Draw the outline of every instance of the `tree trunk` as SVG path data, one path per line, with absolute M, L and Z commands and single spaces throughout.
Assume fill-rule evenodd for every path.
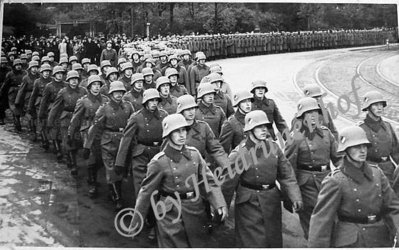
M 218 33 L 218 29 L 219 31 L 218 26 L 218 5 L 216 1 L 214 5 L 215 12 L 215 16 L 214 20 L 215 18 L 214 27 L 214 32 L 212 33 L 216 33 L 214 34 Z
M 169 14 L 169 19 L 170 31 L 173 32 L 174 30 L 174 11 L 175 3 L 170 3 L 169 6 L 170 7 L 169 12 L 170 16 Z

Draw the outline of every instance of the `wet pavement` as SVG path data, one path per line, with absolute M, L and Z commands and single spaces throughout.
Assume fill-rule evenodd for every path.
M 65 163 L 57 163 L 55 156 L 51 151 L 46 152 L 40 147 L 40 143 L 31 143 L 26 130 L 26 121 L 23 122 L 24 133 L 17 133 L 13 130 L 12 121 L 8 118 L 6 126 L 0 126 L 0 246 L 26 246 L 109 247 L 157 247 L 156 242 L 147 238 L 147 229 L 134 239 L 124 237 L 118 234 L 114 227 L 115 210 L 108 196 L 108 188 L 105 182 L 104 168 L 99 171 L 99 196 L 95 199 L 88 198 L 86 176 L 86 165 L 82 157 L 78 158 L 79 173 L 76 179 L 72 177 Z M 338 95 L 342 89 L 323 72 L 328 72 L 328 65 L 323 62 L 329 58 L 334 58 L 338 55 L 348 53 L 348 50 L 331 50 L 325 51 L 307 52 L 228 59 L 216 61 L 223 67 L 225 80 L 231 85 L 233 91 L 244 88 L 251 82 L 258 79 L 264 79 L 268 82 L 269 90 L 268 96 L 274 99 L 286 120 L 290 122 L 296 108 L 296 103 L 301 97 L 301 89 L 305 83 L 322 79 L 318 84 L 325 84 L 330 90 Z M 284 247 L 305 247 L 306 245 L 297 215 L 283 211 Z M 234 247 L 233 210 L 227 223 L 215 229 L 209 240 L 212 247 Z M 133 192 L 131 180 L 129 178 L 123 182 L 123 199 L 125 207 L 133 207 Z M 398 67 L 381 59 L 374 64 L 392 82 L 399 82 L 387 67 Z M 354 122 L 343 115 L 335 120 L 338 129 Z M 347 71 L 347 78 L 351 75 L 358 64 L 354 58 L 352 70 Z M 335 103 L 337 96 L 330 95 L 325 99 Z M 371 74 L 367 68 L 363 68 L 364 75 Z M 393 57 L 389 62 L 398 62 L 397 57 Z M 316 71 L 321 74 L 318 78 L 314 77 Z M 349 66 L 342 64 L 345 69 Z

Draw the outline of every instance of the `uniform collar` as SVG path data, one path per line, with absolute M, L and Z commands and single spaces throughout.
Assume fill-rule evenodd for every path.
M 204 112 L 202 113 L 207 113 L 208 111 L 212 113 L 212 114 L 216 114 L 216 112 L 214 104 L 209 105 L 209 107 L 204 104 L 202 100 L 198 105 L 199 109 L 202 109 L 200 110 Z
M 131 93 L 134 97 L 138 98 L 138 97 L 143 95 L 143 90 L 139 91 L 136 91 L 134 88 L 134 87 L 130 90 L 131 92 Z
M 181 91 L 180 87 L 178 83 L 176 83 L 173 87 L 171 84 L 170 89 L 170 91 L 175 90 L 173 91 L 180 92 Z
M 382 118 L 376 121 L 373 119 L 367 114 L 367 115 L 364 121 L 365 121 L 365 124 L 371 128 L 374 132 L 378 132 L 380 128 L 384 128 L 382 129 L 386 130 L 383 122 Z
M 88 91 L 87 95 L 89 99 L 93 101 L 97 101 L 101 102 L 102 100 L 102 96 L 100 92 L 98 95 L 94 96 L 96 95 L 94 95 L 89 91 Z
M 165 155 L 171 159 L 174 163 L 179 163 L 183 156 L 188 160 L 191 160 L 191 153 L 184 145 L 183 148 L 181 150 L 177 150 L 170 146 L 169 143 L 166 146 L 165 150 L 164 148 Z
M 245 114 L 242 114 L 237 108 L 237 110 L 234 115 L 238 121 L 242 124 L 245 124 Z
M 364 163 L 361 168 L 359 168 L 355 167 L 348 159 L 346 155 L 343 160 L 343 162 L 341 166 L 341 170 L 344 174 L 352 179 L 356 182 L 360 184 L 364 183 L 364 181 L 369 180 L 369 181 L 373 180 L 373 176 L 372 171 L 370 167 L 367 163 Z
M 166 97 L 161 96 L 161 102 L 164 103 L 168 102 L 169 104 L 173 104 L 171 103 L 173 102 L 171 96 L 169 95 Z
M 120 106 L 122 109 L 122 101 L 118 103 L 119 102 L 115 102 L 111 97 L 109 103 L 111 107 L 115 110 L 117 110 Z
M 158 109 L 157 109 L 153 112 L 149 111 L 148 109 L 144 107 L 143 110 L 143 115 L 150 120 L 154 117 L 159 120 L 160 118 L 160 114 Z
M 254 97 L 254 102 L 259 103 L 264 103 L 265 105 L 269 105 L 269 101 L 267 97 L 265 95 L 262 99 L 255 96 Z
M 302 126 L 300 130 L 302 132 L 304 132 L 305 137 L 310 138 L 308 139 L 313 140 L 314 136 L 317 134 L 322 138 L 324 137 L 323 130 L 318 127 L 317 127 L 311 132 L 307 126 L 303 125 Z

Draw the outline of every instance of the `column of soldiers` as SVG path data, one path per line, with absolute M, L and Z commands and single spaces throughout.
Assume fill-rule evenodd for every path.
M 208 66 L 206 53 L 199 51 L 192 58 L 189 49 L 177 55 L 165 50 L 158 54 L 145 50 L 132 52 L 130 57 L 117 60 L 118 69 L 105 59 L 99 67 L 84 57 L 80 63 L 73 57 L 62 55 L 58 64 L 52 62 L 50 53 L 42 58 L 32 56 L 25 69 L 21 58 L 13 58 L 11 69 L 6 57 L 1 57 L 2 76 L 0 118 L 4 118 L 4 111 L 9 107 L 12 113 L 16 131 L 22 132 L 21 117 L 26 116 L 33 141 L 40 139 L 44 151 L 52 148 L 59 162 L 65 162 L 74 177 L 85 167 L 87 171 L 89 196 L 94 199 L 98 196 L 97 183 L 99 170 L 104 167 L 110 195 L 117 211 L 124 207 L 122 184 L 123 178 L 132 178 L 135 208 L 145 219 L 147 228 L 154 228 L 159 247 L 206 247 L 211 226 L 226 219 L 232 202 L 235 207 L 235 237 L 237 247 L 282 247 L 282 199 L 287 210 L 298 213 L 304 234 L 311 247 L 387 247 L 392 243 L 399 225 L 398 171 L 399 153 L 398 139 L 391 125 L 380 118 L 387 102 L 379 92 L 369 92 L 364 96 L 362 109 L 367 113 L 366 119 L 358 126 L 348 127 L 339 134 L 323 102 L 324 94 L 317 85 L 306 85 L 290 128 L 278 109 L 278 104 L 268 97 L 268 86 L 264 80 L 253 81 L 247 89 L 232 93 L 228 83 L 224 81 L 221 65 Z M 160 220 L 152 199 L 166 203 L 164 216 Z M 76 158 L 79 149 L 85 162 L 78 166 Z M 170 199 L 180 199 L 181 209 L 170 203 Z M 195 178 L 202 186 L 195 188 Z M 139 223 L 139 216 L 134 215 L 134 222 Z

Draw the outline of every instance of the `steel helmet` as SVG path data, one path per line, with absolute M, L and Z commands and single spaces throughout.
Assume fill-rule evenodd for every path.
M 59 61 L 59 65 L 61 65 L 63 63 L 68 63 L 68 59 L 65 57 L 61 57 Z
M 164 138 L 166 137 L 174 131 L 181 128 L 186 127 L 188 130 L 189 126 L 183 115 L 179 114 L 172 114 L 165 117 L 162 122 L 162 126 L 163 130 L 162 137 Z
M 88 67 L 88 72 L 92 71 L 96 71 L 98 75 L 99 73 L 99 71 L 97 65 L 93 64 L 90 64 Z
M 83 68 L 81 64 L 80 63 L 76 63 L 72 65 L 72 70 L 83 70 Z
M 304 97 L 298 101 L 297 107 L 298 111 L 297 110 L 296 116 L 297 118 L 301 117 L 304 113 L 313 110 L 317 110 L 320 112 L 321 110 L 317 102 L 314 98 L 308 97 Z
M 41 63 L 48 62 L 50 62 L 50 58 L 47 56 L 43 56 L 41 59 Z
M 144 77 L 142 73 L 136 73 L 132 75 L 131 78 L 131 85 L 132 85 L 137 81 L 142 80 L 140 81 L 144 81 Z
M 167 57 L 168 55 L 165 51 L 161 51 L 159 54 L 159 57 Z
M 261 110 L 255 110 L 246 114 L 244 119 L 245 121 L 244 132 L 250 131 L 251 130 L 256 127 L 261 125 L 270 124 L 270 122 L 265 112 Z
M 79 79 L 79 74 L 76 70 L 72 70 L 67 73 L 66 81 L 68 81 L 73 78 L 75 78 Z
M 21 54 L 20 57 L 20 59 L 28 59 L 27 55 L 25 54 Z
M 64 73 L 64 70 L 62 66 L 55 66 L 53 69 L 52 75 L 54 76 L 55 74 L 60 73 Z
M 28 65 L 28 70 L 33 67 L 39 67 L 39 63 L 36 61 L 30 61 Z
M 219 81 L 223 83 L 224 79 L 223 78 L 220 74 L 216 73 L 211 73 L 207 76 L 209 80 L 212 83 L 217 82 Z
M 15 52 L 8 52 L 7 55 L 8 57 L 13 56 L 15 56 Z
M 122 72 L 128 69 L 133 69 L 133 67 L 132 63 L 128 62 L 126 62 L 121 65 L 121 70 Z
M 384 107 L 388 106 L 386 100 L 384 100 L 383 96 L 380 92 L 376 91 L 369 91 L 364 95 L 363 100 L 362 111 L 366 111 L 370 106 L 371 105 L 377 103 L 382 102 Z
M 151 63 L 154 67 L 156 63 L 155 59 L 151 58 L 148 58 L 144 61 L 147 63 Z
M 136 54 L 139 56 L 140 56 L 140 54 L 137 50 L 133 50 L 131 53 L 131 58 L 133 58 L 133 55 Z
M 252 93 L 251 93 L 247 90 L 242 90 L 240 91 L 239 91 L 233 95 L 233 105 L 234 107 L 239 105 L 240 102 L 245 100 L 250 99 L 252 101 L 253 101 L 253 97 Z
M 39 52 L 35 51 L 32 53 L 32 56 L 39 56 L 40 55 Z
M 74 61 L 78 62 L 78 58 L 75 56 L 71 56 L 69 59 L 69 63 L 72 63 L 70 62 Z
M 177 109 L 176 113 L 180 113 L 187 109 L 194 108 L 194 107 L 198 107 L 197 103 L 195 102 L 195 98 L 192 96 L 188 94 L 186 94 L 177 98 Z
M 303 92 L 307 97 L 311 97 L 315 98 L 316 97 L 325 96 L 326 94 L 326 93 L 322 91 L 320 87 L 316 84 L 306 84 L 304 87 Z
M 191 57 L 191 51 L 187 49 L 183 49 L 185 50 L 182 50 L 181 55 L 182 56 L 186 55 L 190 55 Z
M 168 84 L 170 85 L 169 77 L 168 79 L 166 76 L 163 76 L 159 77 L 156 81 L 156 89 L 159 90 L 159 87 L 164 84 Z
M 7 63 L 8 61 L 6 57 L 1 57 L 1 63 Z
M 55 57 L 55 54 L 52 52 L 48 52 L 47 55 L 49 57 Z
M 100 82 L 100 86 L 104 85 L 103 84 L 103 83 L 100 76 L 98 75 L 92 75 L 88 77 L 88 82 L 87 89 L 89 89 L 92 83 L 96 82 Z
M 102 69 L 107 66 L 111 66 L 110 67 L 112 66 L 109 60 L 103 60 L 102 62 L 101 60 L 100 67 Z
M 151 54 L 153 58 L 158 58 L 160 56 L 160 52 L 157 50 L 153 50 L 152 49 Z
M 51 73 L 52 70 L 50 65 L 48 64 L 43 64 L 40 68 L 40 73 L 44 72 L 45 71 L 50 71 Z
M 19 59 L 15 59 L 13 62 L 13 66 L 15 66 L 19 64 L 20 65 L 22 65 L 22 61 Z
M 168 57 L 168 62 L 169 62 L 173 59 L 178 60 L 178 58 L 176 54 L 173 54 Z
M 168 68 L 165 70 L 165 74 L 168 79 L 170 76 L 176 75 L 179 76 L 179 75 L 178 71 L 174 68 Z
M 83 58 L 81 62 L 82 66 L 83 65 L 87 63 L 90 64 L 91 62 L 92 61 L 88 58 Z
M 31 60 L 34 61 L 40 61 L 40 57 L 38 56 L 32 56 Z
M 251 87 L 250 92 L 254 93 L 255 88 L 265 88 L 267 93 L 268 91 L 267 85 L 266 81 L 260 80 L 256 80 L 258 81 L 255 81 L 251 83 Z
M 223 74 L 222 69 L 223 68 L 219 65 L 214 65 L 210 67 L 210 72 L 213 73 Z
M 196 59 L 197 61 L 202 60 L 206 60 L 206 57 L 204 53 L 202 51 L 201 53 L 197 52 L 196 57 Z
M 371 146 L 371 144 L 367 138 L 365 131 L 360 127 L 358 126 L 349 126 L 351 127 L 347 127 L 340 132 L 339 135 L 339 139 L 338 152 L 342 152 L 346 150 L 348 148 L 354 146 L 365 144 L 368 146 Z
M 204 95 L 212 93 L 216 93 L 215 88 L 210 82 L 202 82 L 204 83 L 200 83 L 200 85 L 198 87 L 198 91 L 197 96 L 198 98 L 202 98 Z
M 126 63 L 126 59 L 122 57 L 123 58 L 119 58 L 118 61 L 117 65 L 119 66 L 120 64 L 125 63 Z
M 25 50 L 25 53 L 28 55 L 32 55 L 32 51 L 30 50 Z
M 119 77 L 119 72 L 115 67 L 111 67 L 107 70 L 106 74 L 106 78 L 108 78 L 111 74 L 116 73 Z
M 115 81 L 110 84 L 109 94 L 110 94 L 117 91 L 121 91 L 126 92 L 126 88 L 125 88 L 123 83 L 120 81 Z
M 142 73 L 144 77 L 148 75 L 152 75 L 153 77 L 154 74 L 152 69 L 150 68 L 144 68 L 143 70 L 142 68 Z
M 146 90 L 143 93 L 143 97 L 142 104 L 144 104 L 148 101 L 152 99 L 158 99 L 160 101 L 161 98 L 160 97 L 159 93 L 156 89 L 152 88 L 150 88 Z

